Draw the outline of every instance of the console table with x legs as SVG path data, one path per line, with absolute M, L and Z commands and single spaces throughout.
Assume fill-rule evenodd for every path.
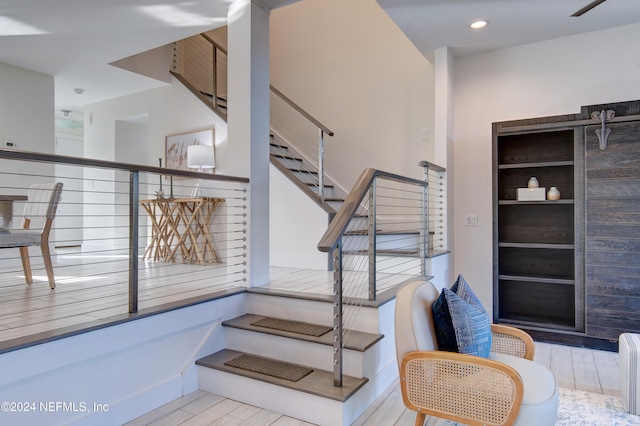
M 147 213 L 151 221 L 151 238 L 142 259 L 170 262 L 175 262 L 178 254 L 182 257 L 183 263 L 190 263 L 205 264 L 209 262 L 221 262 L 214 248 L 211 236 L 211 220 L 217 206 L 225 201 L 221 198 L 201 197 L 203 198 L 163 198 L 140 200 L 141 205 Z

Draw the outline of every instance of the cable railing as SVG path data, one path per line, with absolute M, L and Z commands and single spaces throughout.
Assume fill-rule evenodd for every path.
M 137 314 L 184 306 L 247 285 L 247 229 L 248 179 L 123 163 L 11 150 L 0 150 L 0 301 L 2 324 L 11 323 L 3 316 L 12 315 L 20 319 L 14 326 L 0 328 L 0 342 L 42 332 L 50 332 L 70 326 L 81 327 Z M 22 263 L 23 251 L 18 250 L 27 206 L 45 202 L 51 191 L 33 198 L 35 189 L 54 182 L 62 184 L 61 196 L 54 213 L 51 232 L 45 245 L 49 248 L 53 275 L 52 291 L 40 239 L 28 243 L 29 268 L 32 284 L 27 283 L 27 271 Z M 30 218 L 33 232 L 41 228 L 38 218 Z M 202 194 L 190 196 L 197 180 Z
M 273 158 L 292 172 L 294 176 L 310 189 L 322 200 L 333 197 L 331 186 L 327 184 L 324 161 L 325 139 L 332 136 L 334 132 L 273 86 L 270 86 L 270 113 L 271 153 Z M 174 49 L 172 71 L 176 77 L 207 105 L 224 118 L 227 116 L 227 50 L 204 33 L 173 43 Z
M 332 253 L 334 280 L 333 298 L 334 338 L 334 386 L 342 386 L 342 351 L 359 309 L 367 300 L 375 301 L 382 292 L 394 290 L 401 284 L 415 277 L 430 278 L 431 274 L 429 259 L 447 252 L 445 235 L 446 197 L 445 169 L 428 162 L 420 162 L 420 166 L 424 168 L 424 181 L 372 169 L 365 169 L 362 173 L 318 245 L 320 251 Z
M 223 118 L 227 116 L 227 50 L 205 34 L 199 34 L 173 43 L 173 51 L 172 72 L 180 78 L 182 82 L 204 102 Z
M 271 85 L 270 108 L 270 127 L 272 135 L 271 153 L 291 166 L 287 167 L 294 172 L 299 179 L 310 187 L 321 199 L 332 198 L 332 190 L 327 185 L 325 173 L 325 138 L 334 136 L 334 132 L 326 126 L 317 120 L 298 105 Z

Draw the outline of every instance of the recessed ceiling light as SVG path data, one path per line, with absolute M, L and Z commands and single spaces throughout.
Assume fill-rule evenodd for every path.
M 470 24 L 470 28 L 473 29 L 482 29 L 488 26 L 489 25 L 489 21 L 487 20 L 476 20 Z

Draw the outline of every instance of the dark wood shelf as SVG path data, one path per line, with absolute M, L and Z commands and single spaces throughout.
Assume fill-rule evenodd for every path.
M 574 199 L 561 199 L 559 200 L 554 200 L 532 201 L 528 201 L 506 200 L 499 200 L 498 205 L 541 205 L 547 204 L 547 205 L 570 204 L 574 204 Z
M 566 279 L 556 278 L 537 276 L 526 276 L 504 275 L 499 275 L 499 280 L 512 281 L 522 281 L 540 283 L 544 283 L 566 285 L 575 285 L 575 280 L 571 279 Z
M 518 169 L 527 168 L 543 168 L 552 167 L 573 166 L 575 161 L 551 161 L 549 162 L 524 163 L 506 164 L 498 164 L 498 170 Z
M 533 243 L 511 242 L 499 242 L 498 245 L 500 247 L 518 248 L 541 249 L 547 249 L 570 250 L 574 250 L 575 246 L 574 244 L 564 244 L 542 243 Z

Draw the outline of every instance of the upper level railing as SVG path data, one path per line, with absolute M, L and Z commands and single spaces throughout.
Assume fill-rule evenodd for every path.
M 334 135 L 333 131 L 280 91 L 270 85 L 270 127 L 272 138 L 271 153 L 285 160 L 292 158 L 290 147 L 307 162 L 294 169 L 296 173 L 304 182 L 313 185 L 315 192 L 321 199 L 325 198 L 326 177 L 325 172 L 325 139 Z M 174 49 L 172 71 L 175 76 L 197 96 L 223 118 L 227 117 L 227 50 L 206 34 L 201 34 L 173 43 Z
M 0 235 L 0 316 L 10 313 L 21 318 L 15 329 L 0 328 L 0 351 L 11 344 L 6 341 L 19 336 L 23 344 L 28 335 L 45 331 L 50 339 L 58 329 L 73 326 L 75 330 L 129 318 L 139 312 L 147 313 L 191 304 L 228 291 L 233 288 L 247 286 L 247 229 L 248 179 L 244 178 L 74 157 L 0 149 L 0 232 L 6 236 L 21 225 L 29 191 L 31 185 L 49 182 L 63 182 L 61 199 L 58 205 L 49 242 L 56 290 L 49 290 L 40 247 L 29 247 L 33 284 L 26 284 L 20 251 Z M 202 194 L 191 198 L 192 187 L 199 179 Z
M 342 380 L 342 350 L 350 325 L 354 322 L 357 309 L 365 300 L 375 300 L 381 292 L 394 289 L 411 278 L 419 277 L 430 278 L 428 259 L 447 252 L 445 245 L 446 191 L 445 168 L 426 162 L 421 162 L 420 166 L 424 167 L 424 181 L 372 169 L 365 169 L 362 173 L 318 245 L 320 251 L 332 253 L 334 281 L 334 384 L 340 387 Z

